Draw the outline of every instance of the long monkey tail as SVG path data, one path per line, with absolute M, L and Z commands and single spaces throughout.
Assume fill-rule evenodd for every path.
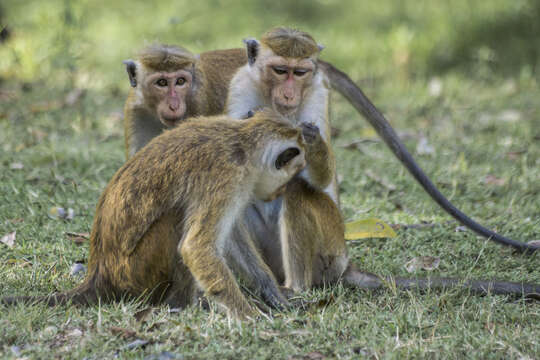
M 346 74 L 339 70 L 329 63 L 319 60 L 319 64 L 329 77 L 332 88 L 336 90 L 350 102 L 369 122 L 389 147 L 394 154 L 404 165 L 430 196 L 448 213 L 460 222 L 475 232 L 498 243 L 505 245 L 514 247 L 517 251 L 527 253 L 532 253 L 540 248 L 535 246 L 507 238 L 488 229 L 479 224 L 458 209 L 446 199 L 417 164 L 412 156 L 403 144 L 389 123 L 365 95 L 362 91 Z
M 392 277 L 382 278 L 370 273 L 360 271 L 349 265 L 349 267 L 342 277 L 343 284 L 353 287 L 369 290 L 381 289 L 387 287 L 387 284 L 394 284 L 398 289 L 407 290 L 422 290 L 441 289 L 458 288 L 467 289 L 474 293 L 479 295 L 498 294 L 535 299 L 540 301 L 540 284 L 533 284 L 499 281 L 491 280 L 487 281 L 477 280 L 465 280 L 453 278 L 431 278 L 419 279 L 397 278 Z

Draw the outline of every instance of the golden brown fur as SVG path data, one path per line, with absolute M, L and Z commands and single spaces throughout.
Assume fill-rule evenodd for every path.
M 328 113 L 328 94 L 326 74 L 330 75 L 330 82 L 367 116 L 395 153 L 408 165 L 416 165 L 391 128 L 384 119 L 346 75 L 338 71 L 329 64 L 317 60 L 316 44 L 311 36 L 291 29 L 277 28 L 265 33 L 260 43 L 255 39 L 246 40 L 248 64 L 240 68 L 231 81 L 227 110 L 230 116 L 242 118 L 252 109 L 261 106 L 272 106 L 285 115 L 294 124 L 314 124 L 321 131 L 317 146 L 307 146 L 306 151 L 307 166 L 302 175 L 291 182 L 282 198 L 270 204 L 255 203 L 249 210 L 243 220 L 264 253 L 265 259 L 279 278 L 284 274 L 285 285 L 296 291 L 341 280 L 346 284 L 357 287 L 373 289 L 384 286 L 384 281 L 373 275 L 356 270 L 349 262 L 346 246 L 343 237 L 344 227 L 339 208 L 334 159 L 330 144 L 330 127 Z M 465 284 L 473 291 L 483 294 L 491 292 L 517 295 L 530 294 L 540 289 L 539 285 L 486 281 L 472 281 Z M 396 285 L 405 288 L 422 288 L 456 286 L 460 282 L 455 279 L 433 279 L 425 280 L 395 279 Z M 280 232 L 275 231 L 278 217 Z M 310 62 L 324 66 L 311 66 Z M 280 262 L 275 260 L 281 256 Z
M 203 53 L 197 56 L 183 48 L 169 45 L 154 44 L 143 49 L 139 54 L 136 61 L 128 60 L 128 72 L 132 86 L 124 107 L 124 122 L 125 140 L 127 159 L 131 156 L 164 130 L 172 127 L 189 117 L 218 115 L 222 113 L 224 108 L 228 90 L 228 85 L 235 71 L 247 61 L 244 49 L 217 50 Z M 160 112 L 167 111 L 167 106 L 161 105 L 164 101 L 170 101 L 169 95 L 154 90 L 151 84 L 147 84 L 146 79 L 162 72 L 164 76 L 179 71 L 186 71 L 193 77 L 185 90 L 179 89 L 175 99 L 185 105 L 176 111 L 172 120 L 164 119 Z M 129 68 L 130 64 L 134 68 L 131 75 Z
M 183 47 L 157 44 L 152 44 L 139 52 L 137 57 L 143 66 L 152 71 L 172 71 L 183 68 L 196 63 L 196 57 L 189 51 Z
M 200 289 L 241 319 L 257 314 L 237 286 L 227 256 L 233 224 L 252 198 L 272 199 L 304 165 L 303 140 L 300 130 L 292 127 L 271 112 L 257 113 L 250 122 L 237 122 L 225 117 L 201 118 L 191 120 L 156 138 L 121 167 L 108 184 L 98 202 L 90 239 L 90 251 L 87 276 L 82 285 L 72 291 L 45 298 L 21 298 L 3 299 L 5 303 L 38 300 L 45 301 L 52 305 L 69 301 L 80 303 L 93 303 L 98 298 L 109 300 L 147 296 L 151 303 L 167 303 L 172 306 L 181 307 L 191 304 Z M 268 267 L 258 257 L 250 260 L 260 267 L 261 278 L 254 276 L 255 290 L 271 302 L 286 304 Z M 278 171 L 273 167 L 286 150 L 297 149 L 299 153 L 282 161 L 283 167 Z
M 319 52 L 320 48 L 310 34 L 299 30 L 281 27 L 276 27 L 266 32 L 261 38 L 261 43 L 269 47 L 277 56 L 296 58 L 307 58 Z

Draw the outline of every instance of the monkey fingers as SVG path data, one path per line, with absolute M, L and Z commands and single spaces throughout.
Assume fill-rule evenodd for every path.
M 302 130 L 302 135 L 307 144 L 311 144 L 315 142 L 317 140 L 321 138 L 320 136 L 320 132 L 319 127 L 312 123 L 308 123 L 304 122 L 300 124 L 300 126 Z

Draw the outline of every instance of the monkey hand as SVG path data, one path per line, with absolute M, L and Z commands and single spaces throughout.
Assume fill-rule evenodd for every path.
M 302 133 L 304 140 L 307 144 L 312 144 L 314 143 L 321 138 L 319 129 L 315 124 L 311 123 L 306 123 L 304 122 L 300 124 L 301 130 L 302 128 Z
M 283 310 L 291 306 L 285 296 L 278 290 L 270 287 L 263 287 L 261 290 L 261 298 L 267 305 L 273 309 L 279 310 Z

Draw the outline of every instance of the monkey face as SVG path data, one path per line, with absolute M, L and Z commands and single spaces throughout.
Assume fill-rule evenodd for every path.
M 286 146 L 281 146 L 279 150 L 273 148 L 270 154 L 263 155 L 263 161 L 264 169 L 258 181 L 255 186 L 255 197 L 264 201 L 271 201 L 282 195 L 285 192 L 287 183 L 306 166 L 305 153 L 302 147 L 297 144 L 289 144 Z
M 303 100 L 305 92 L 311 85 L 315 68 L 313 61 L 310 59 L 287 58 L 275 56 L 268 59 L 263 70 L 263 76 L 265 79 L 265 83 L 269 84 L 270 92 L 268 96 L 272 99 L 272 103 L 278 112 L 285 116 L 294 114 L 297 111 Z
M 173 127 L 186 117 L 186 99 L 191 90 L 193 77 L 190 71 L 184 70 L 180 70 L 175 72 L 157 72 L 147 77 L 145 84 L 145 89 L 147 93 L 145 97 L 155 108 L 156 113 L 160 121 L 167 127 Z

